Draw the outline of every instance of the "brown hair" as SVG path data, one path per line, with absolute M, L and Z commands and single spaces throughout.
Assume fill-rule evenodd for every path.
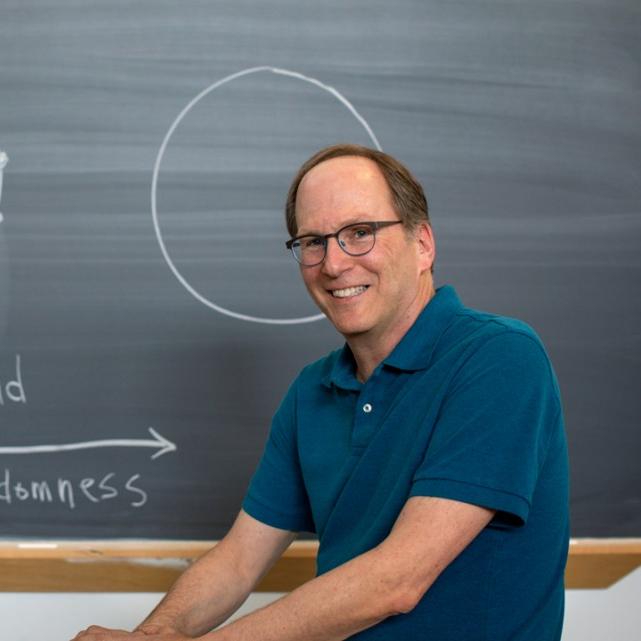
M 297 232 L 296 209 L 296 201 L 298 189 L 303 178 L 313 167 L 333 158 L 348 156 L 364 157 L 375 162 L 383 175 L 391 193 L 393 206 L 407 230 L 412 230 L 421 222 L 429 222 L 429 217 L 427 201 L 422 187 L 406 167 L 394 158 L 384 152 L 355 144 L 338 144 L 321 149 L 303 164 L 292 181 L 287 197 L 285 211 L 287 230 L 291 237 L 295 237 Z

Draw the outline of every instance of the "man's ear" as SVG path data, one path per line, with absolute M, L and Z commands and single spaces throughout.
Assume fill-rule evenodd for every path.
M 431 270 L 431 269 L 436 257 L 436 251 L 434 235 L 430 224 L 426 222 L 422 222 L 415 228 L 415 238 L 418 246 L 419 258 L 421 262 L 421 266 L 423 270 Z

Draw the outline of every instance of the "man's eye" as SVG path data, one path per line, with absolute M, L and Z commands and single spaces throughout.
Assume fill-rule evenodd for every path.
M 322 247 L 323 243 L 323 239 L 319 237 L 311 237 L 307 238 L 301 239 L 301 243 L 304 248 L 308 249 L 312 249 Z
M 361 226 L 350 228 L 349 232 L 352 239 L 357 240 L 361 240 L 367 238 L 371 236 L 372 232 L 371 227 L 365 225 Z

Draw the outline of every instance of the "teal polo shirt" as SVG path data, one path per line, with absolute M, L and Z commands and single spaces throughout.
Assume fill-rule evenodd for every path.
M 315 532 L 319 537 L 318 571 L 319 575 L 375 547 L 387 536 L 406 501 L 413 496 L 435 496 L 483 506 L 497 511 L 493 520 L 442 573 L 411 612 L 394 616 L 350 638 L 362 640 L 497 641 L 550 641 L 560 639 L 564 605 L 563 577 L 568 545 L 568 472 L 566 443 L 558 383 L 542 343 L 533 330 L 523 322 L 463 307 L 453 287 L 441 286 L 401 341 L 364 384 L 357 380 L 354 359 L 347 345 L 305 368 L 295 380 L 274 417 L 266 448 L 243 503 L 244 511 L 266 524 L 287 530 Z

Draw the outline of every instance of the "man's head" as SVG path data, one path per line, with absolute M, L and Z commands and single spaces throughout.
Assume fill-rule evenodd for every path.
M 409 184 L 391 188 L 386 174 L 371 154 L 380 159 L 380 153 L 358 147 L 342 146 L 321 151 L 306 163 L 294 180 L 288 201 L 288 208 L 292 213 L 290 232 L 306 247 L 321 247 L 320 261 L 314 264 L 301 264 L 301 274 L 310 295 L 340 333 L 349 338 L 360 336 L 370 337 L 375 341 L 398 341 L 413 322 L 433 292 L 431 270 L 435 253 L 434 243 L 422 190 L 406 169 L 393 159 L 384 155 L 386 171 L 394 173 L 399 183 L 407 180 Z M 371 244 L 366 252 L 350 251 L 351 246 L 335 236 L 336 232 L 355 223 L 376 223 Z M 423 211 L 419 216 L 413 208 L 403 207 L 404 218 L 399 212 L 398 193 L 407 202 L 409 192 L 419 193 L 413 196 Z M 358 226 L 355 237 L 366 236 Z M 379 225 L 396 221 L 404 223 L 396 225 Z
M 376 164 L 387 184 L 391 197 L 393 206 L 399 218 L 408 230 L 412 230 L 420 223 L 425 222 L 429 223 L 428 204 L 422 187 L 406 167 L 391 156 L 381 151 L 354 144 L 340 144 L 321 149 L 306 161 L 301 167 L 291 183 L 286 202 L 286 223 L 288 232 L 292 238 L 298 234 L 298 225 L 296 217 L 296 199 L 300 184 L 306 174 L 317 165 L 334 158 L 350 156 L 368 159 Z

